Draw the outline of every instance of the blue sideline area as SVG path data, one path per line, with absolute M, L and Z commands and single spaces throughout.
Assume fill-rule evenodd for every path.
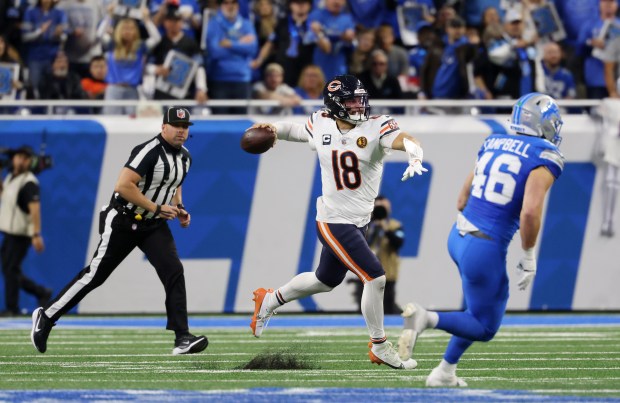
M 508 390 L 458 389 L 395 389 L 335 388 L 285 388 L 256 388 L 225 391 L 190 391 L 168 390 L 56 390 L 34 391 L 0 391 L 0 401 L 7 402 L 35 401 L 56 402 L 112 401 L 117 402 L 167 402 L 173 400 L 177 402 L 196 402 L 215 401 L 225 403 L 266 402 L 272 403 L 305 402 L 317 402 L 321 401 L 338 402 L 445 402 L 450 401 L 469 402 L 620 402 L 620 398 L 599 398 L 571 396 L 544 395 L 532 392 Z
M 620 326 L 620 314 L 508 314 L 503 321 L 503 326 L 594 326 L 598 325 L 613 326 Z M 166 328 L 166 319 L 162 316 L 69 316 L 61 318 L 57 325 L 63 327 L 88 328 L 97 327 L 128 328 Z M 366 327 L 361 315 L 290 315 L 284 314 L 273 317 L 269 324 L 270 328 L 337 327 Z M 195 328 L 244 328 L 249 326 L 250 314 L 246 316 L 196 316 L 190 317 L 190 327 Z M 28 316 L 0 319 L 0 329 L 10 329 L 30 327 L 32 319 Z M 385 315 L 385 326 L 402 326 L 403 322 L 401 317 L 397 315 Z

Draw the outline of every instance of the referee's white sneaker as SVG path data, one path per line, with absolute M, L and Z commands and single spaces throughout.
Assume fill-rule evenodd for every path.
M 55 326 L 55 323 L 45 315 L 43 306 L 35 309 L 32 315 L 32 319 L 31 340 L 34 347 L 41 353 L 45 353 L 47 348 L 47 340 L 51 331 L 53 326 Z
M 201 352 L 207 348 L 208 344 L 208 340 L 206 336 L 196 336 L 190 334 L 177 338 L 175 341 L 175 346 L 172 352 L 173 355 L 192 354 Z
M 426 380 L 426 387 L 467 387 L 468 385 L 464 380 L 456 376 L 455 372 L 453 373 L 444 370 L 439 366 L 432 370 L 430 374 Z

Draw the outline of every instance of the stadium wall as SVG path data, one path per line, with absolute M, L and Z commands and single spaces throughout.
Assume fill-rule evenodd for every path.
M 252 292 L 256 287 L 279 287 L 298 272 L 314 269 L 321 249 L 315 233 L 315 200 L 320 191 L 320 178 L 315 154 L 304 144 L 282 142 L 262 156 L 247 155 L 239 147 L 240 134 L 259 117 L 253 119 L 197 121 L 187 145 L 193 156 L 193 165 L 184 187 L 184 202 L 193 216 L 190 229 L 181 229 L 176 221 L 171 224 L 185 269 L 189 312 L 248 312 L 253 309 Z M 86 120 L 3 120 L 0 124 L 0 145 L 12 147 L 26 143 L 37 147 L 44 140 L 56 166 L 41 174 L 43 228 L 47 249 L 42 255 L 28 254 L 23 271 L 58 291 L 88 262 L 98 243 L 97 225 L 99 210 L 110 200 L 114 183 L 133 146 L 154 136 L 160 129 L 160 120 L 94 117 Z M 522 293 L 515 288 L 515 267 L 521 253 L 518 234 L 510 249 L 507 262 L 511 281 L 509 310 L 620 310 L 620 250 L 617 238 L 600 237 L 603 169 L 593 162 L 593 152 L 599 139 L 597 125 L 588 116 L 580 115 L 565 118 L 562 149 L 568 161 L 563 175 L 553 187 L 545 211 L 539 251 L 539 271 L 532 288 Z M 407 235 L 396 299 L 402 303 L 413 300 L 436 309 L 454 309 L 463 306 L 458 273 L 447 252 L 446 240 L 456 214 L 456 197 L 464 179 L 473 165 L 480 142 L 493 131 L 504 131 L 506 117 L 423 116 L 398 118 L 401 128 L 421 138 L 429 173 L 403 184 L 400 180 L 406 159 L 404 153 L 394 152 L 387 158 L 381 192 L 393 201 L 394 216 L 403 222 Z M 89 295 L 78 307 L 79 313 L 160 313 L 164 311 L 164 291 L 153 269 L 138 249 L 112 275 L 106 284 Z M 288 311 L 354 311 L 353 286 L 345 281 L 337 290 L 286 305 Z M 22 305 L 32 310 L 35 299 L 22 294 Z

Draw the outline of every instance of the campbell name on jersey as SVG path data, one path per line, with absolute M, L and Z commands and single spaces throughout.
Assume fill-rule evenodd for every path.
M 531 171 L 543 165 L 556 179 L 561 175 L 564 165 L 564 158 L 558 149 L 556 145 L 542 138 L 523 135 L 509 134 L 493 134 L 486 139 L 479 151 L 469 199 L 463 213 L 468 220 L 491 238 L 509 243 L 518 228 L 526 182 Z
M 401 131 L 396 121 L 388 115 L 375 116 L 344 133 L 339 130 L 335 121 L 321 110 L 311 115 L 304 127 L 309 136 L 309 145 L 317 152 L 321 169 L 322 195 L 317 200 L 317 221 L 332 223 L 347 223 L 362 227 L 369 222 L 374 206 L 374 201 L 378 193 L 383 170 L 383 160 L 389 148 Z

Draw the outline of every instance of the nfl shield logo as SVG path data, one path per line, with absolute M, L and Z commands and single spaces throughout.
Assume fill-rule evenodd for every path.
M 177 109 L 176 113 L 177 117 L 181 119 L 185 119 L 185 110 L 183 109 Z

